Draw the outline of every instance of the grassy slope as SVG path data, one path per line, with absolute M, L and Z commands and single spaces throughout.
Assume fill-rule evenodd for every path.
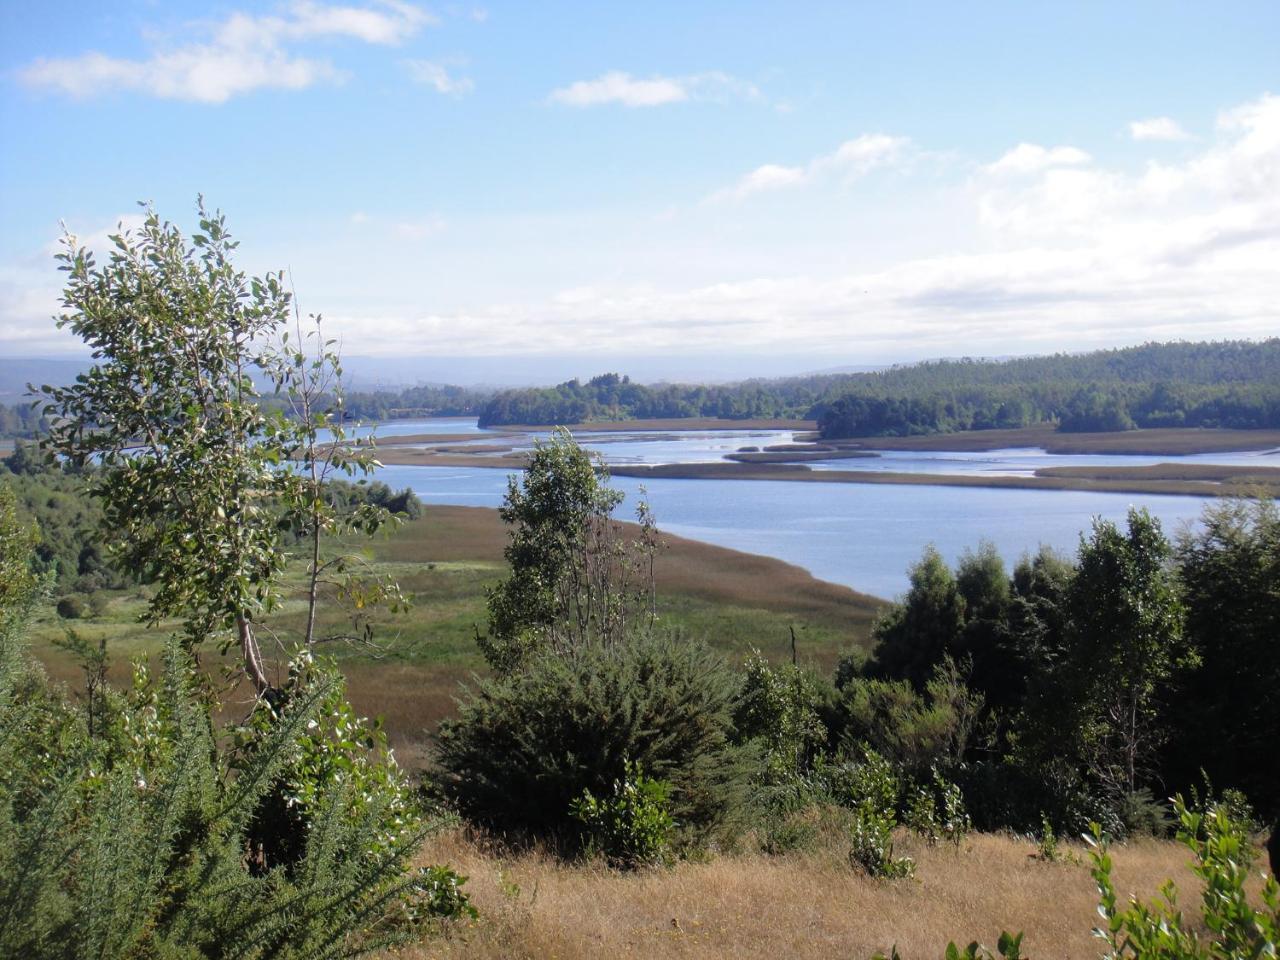
M 812 851 L 773 857 L 746 853 L 677 864 L 673 869 L 624 874 L 589 865 L 567 865 L 537 854 L 506 855 L 458 830 L 431 840 L 421 854 L 422 863 L 448 863 L 470 878 L 467 886 L 481 912 L 480 922 L 397 955 L 409 960 L 432 958 L 533 958 L 639 960 L 654 958 L 846 958 L 864 960 L 896 943 L 903 958 L 941 958 L 949 939 L 963 944 L 976 938 L 993 948 L 1001 928 L 1025 931 L 1023 954 L 1039 958 L 1097 958 L 1103 950 L 1090 931 L 1097 921 L 1095 888 L 1083 863 L 1038 861 L 1031 841 L 1009 836 L 973 835 L 956 851 L 948 845 L 928 848 L 906 833 L 899 836 L 895 852 L 917 859 L 917 880 L 877 882 L 849 868 L 844 838 L 830 835 Z M 1115 876 L 1122 901 L 1132 892 L 1150 900 L 1164 879 L 1175 878 L 1192 915 L 1197 909 L 1197 887 L 1187 868 L 1189 853 L 1171 842 L 1144 841 L 1114 848 Z M 1077 846 L 1071 851 L 1082 860 L 1085 851 Z
M 474 629 L 485 625 L 484 589 L 505 575 L 506 530 L 494 509 L 430 506 L 422 519 L 369 546 L 374 569 L 393 575 L 413 600 L 413 610 L 398 617 L 383 616 L 377 628 L 379 648 L 331 646 L 348 677 L 352 701 L 363 714 L 384 716 L 393 741 L 408 764 L 420 761 L 427 732 L 450 711 L 459 683 L 484 666 L 474 643 Z M 818 581 L 802 569 L 774 560 L 670 536 L 656 566 L 660 624 L 692 638 L 702 638 L 737 659 L 754 647 L 777 659 L 790 656 L 789 627 L 797 627 L 800 657 L 829 671 L 842 651 L 867 642 L 870 624 L 881 601 L 837 585 Z M 154 654 L 166 633 L 179 629 L 175 621 L 150 630 L 136 622 L 146 606 L 140 590 L 114 595 L 103 617 L 68 624 L 47 609 L 38 616 L 32 634 L 33 648 L 55 677 L 75 683 L 78 670 L 53 643 L 70 625 L 92 642 L 107 636 L 115 680 L 125 681 L 130 658 Z M 273 627 L 297 630 L 305 613 L 301 600 L 291 600 L 272 622 Z M 295 587 L 301 592 L 301 567 L 292 570 Z M 218 659 L 210 653 L 204 661 L 213 666 Z M 342 627 L 335 619 L 323 626 Z

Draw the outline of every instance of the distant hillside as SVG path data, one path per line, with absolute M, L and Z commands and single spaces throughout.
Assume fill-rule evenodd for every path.
M 91 366 L 90 360 L 75 359 L 0 358 L 0 403 L 13 404 L 25 402 L 28 383 L 64 386 L 72 383 L 77 375 Z
M 1010 428 L 1054 420 L 1062 431 L 1110 431 L 1146 427 L 1222 427 L 1249 429 L 1280 427 L 1280 342 L 1279 338 L 1258 342 L 1241 341 L 1153 344 L 1121 349 L 999 361 L 958 360 L 920 363 L 850 378 L 814 411 L 824 437 L 899 436 L 991 428 Z
M 735 419 L 793 417 L 817 418 L 826 437 L 911 435 L 976 429 L 1020 427 L 1052 420 L 1063 430 L 1118 430 L 1135 426 L 1280 427 L 1280 338 L 1259 342 L 1169 343 L 1087 353 L 1001 360 L 941 360 L 865 372 L 747 381 L 723 386 L 677 385 L 644 386 L 618 374 L 604 374 L 585 382 L 570 380 L 553 387 L 499 391 L 479 408 L 481 425 L 528 424 L 544 425 L 641 418 L 717 417 Z

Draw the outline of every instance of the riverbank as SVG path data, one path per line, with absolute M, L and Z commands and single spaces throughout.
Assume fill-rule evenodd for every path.
M 1205 453 L 1240 452 L 1280 448 L 1280 430 L 1253 430 L 1178 428 L 1144 429 L 1115 432 L 1085 433 L 1060 433 L 1050 423 L 1032 427 L 1013 429 L 969 431 L 958 433 L 908 437 L 871 437 L 821 441 L 826 444 L 845 449 L 959 452 L 980 452 L 1019 448 L 1041 448 L 1052 454 L 1095 454 L 1177 456 Z
M 1245 472 L 1235 474 L 1230 467 L 1212 467 L 1214 479 L 1207 473 L 1193 479 L 1178 475 L 1187 469 L 1180 465 L 1162 464 L 1149 468 L 1049 468 L 1037 471 L 1035 476 L 999 476 L 839 470 L 814 471 L 801 464 L 713 462 L 709 463 L 613 466 L 610 471 L 614 476 L 648 479 L 730 480 L 860 484 L 880 484 L 1046 490 L 1059 490 L 1211 497 L 1253 495 L 1280 496 L 1280 468 L 1239 468 Z

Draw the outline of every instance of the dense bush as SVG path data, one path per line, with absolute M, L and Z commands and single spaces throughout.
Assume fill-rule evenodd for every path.
M 671 788 L 667 782 L 647 777 L 638 766 L 626 760 L 622 777 L 613 782 L 611 792 L 599 799 L 587 789 L 571 806 L 571 815 L 584 826 L 585 850 L 588 856 L 602 856 L 611 864 L 626 868 L 662 863 L 667 858 L 675 824 L 668 811 Z
M 614 781 L 624 778 L 628 761 L 637 764 L 646 775 L 671 784 L 669 813 L 675 819 L 678 843 L 704 842 L 730 821 L 742 801 L 745 779 L 742 751 L 731 742 L 736 679 L 719 657 L 700 645 L 655 637 L 607 649 L 589 647 L 567 658 L 540 656 L 518 674 L 478 682 L 460 701 L 457 718 L 444 721 L 438 733 L 439 784 L 448 798 L 470 819 L 511 835 L 548 838 L 576 847 L 582 838 L 570 808 L 587 790 L 597 797 L 610 795 Z
M 112 696 L 110 718 L 100 736 L 90 736 L 79 716 L 49 694 L 10 633 L 0 635 L 0 881 L 0 955 L 16 957 L 285 958 L 356 955 L 409 933 L 395 924 L 415 892 L 404 867 L 424 832 L 421 819 L 404 816 L 391 831 L 386 792 L 357 794 L 345 783 L 333 783 L 306 813 L 299 844 L 288 859 L 273 859 L 254 838 L 254 819 L 333 689 L 323 682 L 301 689 L 230 775 L 222 757 L 187 654 L 171 641 L 163 684 L 141 683 L 128 697 Z

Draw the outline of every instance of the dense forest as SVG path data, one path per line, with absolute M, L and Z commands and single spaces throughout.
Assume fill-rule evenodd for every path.
M 1054 421 L 1062 431 L 1111 431 L 1143 427 L 1226 427 L 1247 429 L 1280 427 L 1280 338 L 1261 342 L 1167 343 L 1073 355 L 1063 354 L 1003 361 L 947 360 L 900 366 L 877 372 L 750 381 L 726 386 L 642 385 L 615 374 L 600 375 L 584 383 L 574 379 L 553 387 L 500 391 L 480 407 L 480 425 L 527 424 L 570 424 L 593 420 L 702 417 L 738 419 L 783 417 L 816 418 L 825 437 L 895 436 L 1023 426 Z

